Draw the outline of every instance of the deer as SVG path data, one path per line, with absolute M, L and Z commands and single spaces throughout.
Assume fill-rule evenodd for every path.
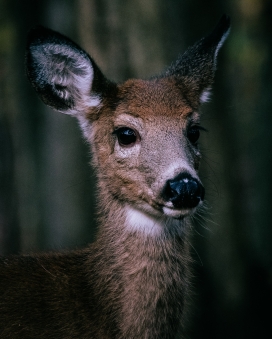
M 98 231 L 95 241 L 83 249 L 45 253 L 12 255 L 0 258 L 0 338 L 40 339 L 169 339 L 176 338 L 184 324 L 190 292 L 191 277 L 190 230 L 193 215 L 200 210 L 204 200 L 205 190 L 198 174 L 201 155 L 199 147 L 201 105 L 208 100 L 215 74 L 218 52 L 230 32 L 230 18 L 224 14 L 211 33 L 191 46 L 173 63 L 158 75 L 147 79 L 130 79 L 118 84 L 106 78 L 92 58 L 78 45 L 63 35 L 50 29 L 38 26 L 29 31 L 26 55 L 26 71 L 31 84 L 45 104 L 57 111 L 76 117 L 92 152 L 92 162 L 97 178 Z

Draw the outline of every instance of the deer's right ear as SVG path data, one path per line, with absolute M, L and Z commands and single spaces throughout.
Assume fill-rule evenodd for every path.
M 85 112 L 93 107 L 99 107 L 103 93 L 103 85 L 106 89 L 110 82 L 106 79 L 89 55 L 76 44 L 66 37 L 52 30 L 42 27 L 38 27 L 30 31 L 28 39 L 26 62 L 27 74 L 31 83 L 43 101 L 51 107 L 63 113 L 75 115 Z

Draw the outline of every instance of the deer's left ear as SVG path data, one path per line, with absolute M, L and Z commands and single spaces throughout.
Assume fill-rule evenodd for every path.
M 230 18 L 224 14 L 210 35 L 202 39 L 189 48 L 187 50 L 174 64 L 169 67 L 163 75 L 163 77 L 174 77 L 178 83 L 180 83 L 183 89 L 186 93 L 183 94 L 192 102 L 202 103 L 208 101 L 209 97 L 209 91 L 214 80 L 214 76 L 216 68 L 218 51 L 222 46 L 228 35 L 230 30 Z

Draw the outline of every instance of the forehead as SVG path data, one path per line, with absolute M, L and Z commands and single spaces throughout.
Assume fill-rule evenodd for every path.
M 148 120 L 160 116 L 176 119 L 186 118 L 193 111 L 183 94 L 182 89 L 177 86 L 174 80 L 167 78 L 169 79 L 135 80 L 129 80 L 118 87 L 119 103 L 116 110 L 116 113 L 121 113 L 130 114 L 136 117 L 140 117 L 144 120 Z

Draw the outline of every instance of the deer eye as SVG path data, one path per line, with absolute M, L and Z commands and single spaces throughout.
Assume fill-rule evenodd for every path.
M 116 135 L 120 146 L 126 147 L 127 146 L 133 146 L 137 140 L 137 132 L 130 128 L 126 127 L 119 127 L 121 128 L 117 128 L 113 133 Z
M 206 130 L 202 127 L 197 125 L 194 125 L 190 127 L 189 128 L 187 132 L 187 137 L 190 142 L 194 145 L 196 144 L 200 136 L 200 130 L 204 130 L 204 131 Z

